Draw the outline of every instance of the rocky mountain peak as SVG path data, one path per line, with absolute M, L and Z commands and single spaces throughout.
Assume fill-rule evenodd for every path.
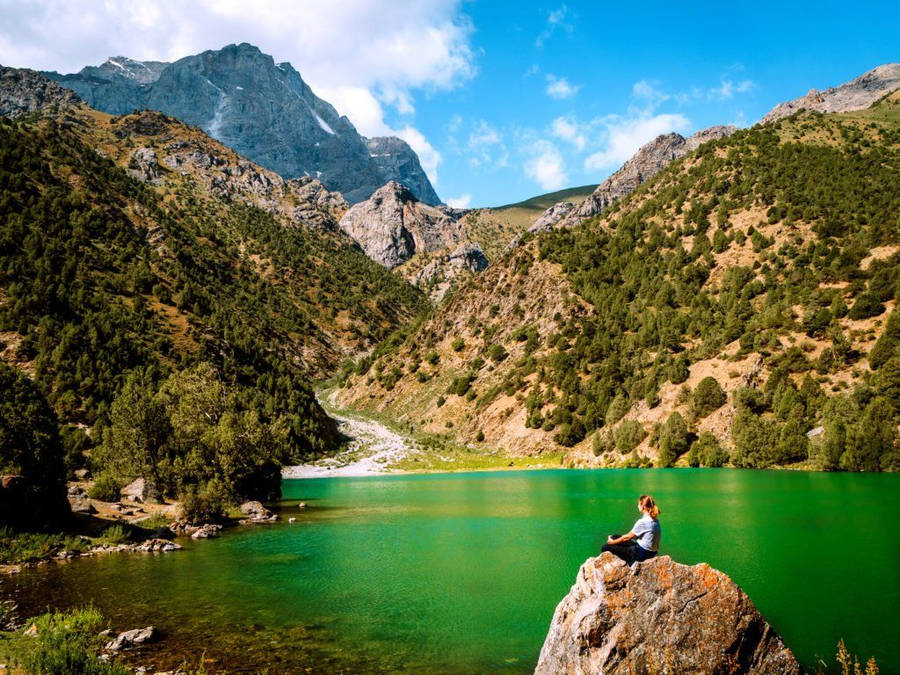
M 330 191 L 340 191 L 350 203 L 364 200 L 388 180 L 401 180 L 427 203 L 440 203 L 412 148 L 399 139 L 370 139 L 376 143 L 375 153 L 346 117 L 339 115 L 333 106 L 317 96 L 289 62 L 278 63 L 251 43 L 239 43 L 189 56 L 169 64 L 113 57 L 99 67 L 88 67 L 73 75 L 46 74 L 83 98 L 92 107 L 113 114 L 125 114 L 136 109 L 156 109 L 201 129 L 249 159 L 290 179 L 307 176 L 321 180 Z
M 373 193 L 369 199 L 351 207 L 341 219 L 339 225 L 342 230 L 358 242 L 368 256 L 386 267 L 393 268 L 407 261 L 417 252 L 434 252 L 458 244 L 461 239 L 461 227 L 457 219 L 446 210 L 420 202 L 408 187 L 396 181 L 390 181 Z
M 90 76 L 96 76 L 102 79 L 121 79 L 140 84 L 146 84 L 156 81 L 164 68 L 170 64 L 166 62 L 154 61 L 139 61 L 123 56 L 111 56 L 100 67 L 84 67 L 80 73 Z
M 422 168 L 418 157 L 411 147 L 403 140 L 394 136 L 387 136 L 364 139 L 372 159 L 378 167 L 382 174 L 389 176 L 409 187 L 419 200 L 427 204 L 435 206 L 441 203 Z
M 0 116 L 15 118 L 29 114 L 56 111 L 72 106 L 78 105 L 81 101 L 75 93 L 49 80 L 39 73 L 28 69 L 19 69 L 0 66 Z
M 571 226 L 587 218 L 597 215 L 617 201 L 628 195 L 672 162 L 694 150 L 706 142 L 729 136 L 737 130 L 735 126 L 726 126 L 718 125 L 701 130 L 687 138 L 677 133 L 662 134 L 643 146 L 619 169 L 599 185 L 591 195 L 580 205 L 552 223 L 545 222 L 542 227 L 548 229 L 556 224 Z
M 865 109 L 872 105 L 876 100 L 900 87 L 900 63 L 890 63 L 881 65 L 863 74 L 851 81 L 822 91 L 812 89 L 805 95 L 796 99 L 779 104 L 762 118 L 763 123 L 770 122 L 786 117 L 800 110 L 811 110 L 824 113 L 847 112 Z

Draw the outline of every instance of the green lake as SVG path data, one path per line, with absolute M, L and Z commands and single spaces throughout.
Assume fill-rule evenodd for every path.
M 608 532 L 628 530 L 638 515 L 635 504 L 639 493 L 653 493 L 662 509 L 662 552 L 684 563 L 707 562 L 738 581 L 804 664 L 814 667 L 819 656 L 831 661 L 840 637 L 859 656 L 875 655 L 883 672 L 900 672 L 900 475 L 675 469 L 669 470 L 558 470 L 386 476 L 285 481 L 281 523 L 240 528 L 212 541 L 185 541 L 186 551 L 164 555 L 111 555 L 38 568 L 1 581 L 28 612 L 93 603 L 121 630 L 154 623 L 166 637 L 139 657 L 161 669 L 180 665 L 185 653 L 196 666 L 204 652 L 211 670 L 287 672 L 528 672 L 533 669 L 556 604 L 568 590 L 582 561 L 597 553 Z M 310 504 L 304 512 L 295 507 L 300 499 Z

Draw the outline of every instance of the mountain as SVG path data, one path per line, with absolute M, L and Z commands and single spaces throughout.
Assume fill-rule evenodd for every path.
M 393 179 L 404 183 L 426 203 L 440 203 L 413 150 L 403 140 L 392 138 L 363 139 L 346 117 L 339 116 L 333 106 L 316 96 L 289 62 L 276 64 L 271 56 L 262 53 L 257 47 L 245 43 L 186 57 L 170 64 L 137 61 L 123 57 L 112 57 L 99 67 L 86 67 L 76 74 L 44 73 L 77 93 L 89 106 L 113 114 L 123 114 L 138 109 L 158 110 L 203 129 L 207 134 L 255 162 L 288 178 L 307 176 L 320 179 L 330 191 L 340 191 L 351 204 L 368 198 L 378 187 Z
M 883 96 L 900 88 L 900 63 L 892 63 L 879 66 L 844 84 L 821 91 L 812 89 L 805 96 L 777 105 L 761 119 L 763 123 L 777 120 L 790 115 L 800 110 L 809 110 L 826 113 L 841 112 L 848 112 L 866 109 Z
M 460 229 L 457 218 L 449 208 L 430 206 L 418 200 L 408 187 L 396 182 L 389 182 L 374 193 L 367 201 L 356 204 L 345 213 L 338 224 L 341 230 L 357 241 L 369 257 L 388 268 L 393 268 L 407 261 L 417 253 L 432 252 L 455 245 L 460 242 Z
M 565 214 L 562 225 L 569 226 L 600 213 L 617 201 L 631 193 L 673 161 L 696 149 L 702 143 L 731 135 L 737 130 L 735 126 L 715 126 L 699 131 L 687 138 L 677 133 L 661 135 L 643 146 L 619 169 L 596 188 L 593 193 L 584 200 L 579 207 Z M 552 225 L 547 218 L 544 227 Z
M 24 69 L 17 69 L 0 66 L 0 116 L 14 119 L 26 115 L 45 112 L 57 112 L 78 104 L 80 102 L 77 96 L 70 91 L 47 79 L 35 71 Z
M 394 181 L 406 186 L 418 200 L 428 205 L 435 206 L 441 204 L 441 200 L 436 194 L 420 164 L 418 156 L 406 142 L 397 137 L 389 136 L 364 139 L 368 148 L 370 156 L 383 176 L 389 181 Z
M 900 95 L 897 91 L 867 110 L 840 114 L 807 113 L 711 139 L 689 151 L 677 137 L 655 145 L 647 163 L 628 172 L 638 188 L 583 223 L 530 236 L 463 285 L 426 322 L 406 327 L 378 352 L 344 373 L 334 403 L 382 412 L 419 431 L 442 436 L 473 450 L 495 448 L 511 454 L 562 453 L 568 466 L 627 466 L 689 464 L 753 467 L 793 465 L 831 469 L 900 469 L 897 443 L 900 396 L 900 222 Z M 594 194 L 612 196 L 613 180 Z
M 192 126 L 155 111 L 113 117 L 89 108 L 67 91 L 33 72 L 1 69 L 0 99 L 6 119 L 0 120 L 0 189 L 0 260 L 0 358 L 30 376 L 63 421 L 100 432 L 131 371 L 155 385 L 169 376 L 210 367 L 253 419 L 273 422 L 287 433 L 293 459 L 327 451 L 338 441 L 335 426 L 315 400 L 309 381 L 332 372 L 346 357 L 366 351 L 427 307 L 424 295 L 371 260 L 336 225 L 348 204 L 310 177 L 288 180 L 249 161 Z

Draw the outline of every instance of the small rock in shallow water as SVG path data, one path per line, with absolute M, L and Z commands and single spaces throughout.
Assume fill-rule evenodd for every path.
M 217 524 L 206 524 L 199 527 L 191 534 L 191 538 L 196 540 L 199 539 L 213 538 L 218 536 L 219 532 L 222 528 L 222 526 Z
M 258 501 L 249 501 L 241 504 L 240 508 L 241 512 L 248 517 L 245 522 L 268 522 L 276 520 L 278 516 L 266 508 Z
M 158 634 L 154 626 L 147 626 L 147 627 L 126 631 L 120 634 L 106 645 L 105 649 L 108 651 L 118 651 L 129 648 L 134 646 L 151 642 L 157 639 Z

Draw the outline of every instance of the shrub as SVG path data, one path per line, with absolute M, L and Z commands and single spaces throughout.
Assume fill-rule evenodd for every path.
M 576 419 L 569 423 L 564 423 L 560 425 L 559 429 L 554 435 L 554 440 L 565 447 L 571 447 L 584 439 L 586 431 L 581 421 Z
M 720 467 L 724 465 L 729 459 L 728 454 L 721 446 L 719 442 L 715 436 L 708 432 L 703 432 L 691 446 L 688 457 L 688 461 L 691 466 Z
M 658 467 L 670 467 L 680 455 L 688 450 L 688 429 L 683 417 L 676 411 L 671 414 L 659 433 L 659 446 Z
M 98 477 L 90 488 L 88 494 L 90 498 L 105 502 L 115 502 L 119 500 L 121 496 L 121 484 L 111 476 L 107 474 L 103 474 Z
M 857 297 L 856 301 L 851 308 L 848 314 L 849 318 L 855 320 L 859 320 L 877 316 L 884 312 L 884 305 L 873 295 L 869 293 L 863 293 Z
M 197 525 L 219 521 L 224 517 L 228 504 L 218 491 L 208 486 L 200 489 L 192 486 L 184 489 L 180 496 L 180 518 L 190 523 Z
M 456 337 L 451 344 L 453 351 L 458 352 L 463 349 L 465 345 L 465 341 L 460 337 Z
M 646 436 L 646 432 L 641 424 L 634 420 L 624 420 L 615 431 L 615 445 L 617 449 L 622 455 L 630 452 L 636 448 Z
M 506 350 L 502 345 L 498 344 L 493 344 L 488 348 L 487 353 L 488 358 L 489 358 L 495 362 L 501 362 L 508 356 L 508 352 Z
M 605 418 L 605 422 L 606 426 L 613 426 L 626 415 L 630 407 L 627 399 L 622 393 L 618 393 L 609 406 Z
M 708 376 L 701 380 L 694 393 L 693 404 L 694 402 L 694 411 L 698 418 L 702 418 L 721 407 L 726 402 L 726 395 L 715 378 Z
M 476 442 L 480 443 L 484 441 L 485 440 L 485 436 L 483 432 L 484 431 L 479 430 L 476 436 Z
M 674 360 L 670 366 L 668 372 L 668 377 L 673 384 L 680 384 L 686 381 L 689 376 L 689 363 L 687 357 L 683 355 L 681 355 Z
M 121 525 L 117 524 L 106 528 L 101 534 L 99 538 L 101 543 L 111 545 L 117 545 L 126 543 L 129 541 L 129 537 Z

